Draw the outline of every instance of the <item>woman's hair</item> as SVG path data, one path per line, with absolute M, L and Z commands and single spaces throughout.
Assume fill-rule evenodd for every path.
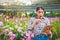
M 44 8 L 42 7 L 37 7 L 36 10 L 37 11 L 41 9 L 44 10 Z

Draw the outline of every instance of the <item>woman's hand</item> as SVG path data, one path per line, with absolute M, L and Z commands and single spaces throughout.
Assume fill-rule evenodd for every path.
M 36 19 L 31 26 L 33 29 L 36 23 L 37 25 L 41 20 L 40 19 Z
M 44 30 L 46 31 L 42 31 L 41 34 L 45 34 L 50 35 L 51 33 L 51 31 L 49 30 Z
M 41 20 L 42 19 L 37 19 L 32 23 L 34 24 L 38 24 Z
M 49 31 L 48 29 L 46 32 L 47 35 L 50 35 L 51 33 L 50 29 Z

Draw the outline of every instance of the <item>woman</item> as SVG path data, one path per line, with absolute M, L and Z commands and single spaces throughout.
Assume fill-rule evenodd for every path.
M 44 27 L 48 25 L 50 25 L 50 21 L 45 17 L 43 16 L 44 14 L 44 8 L 42 7 L 37 7 L 36 10 L 36 16 L 31 19 L 29 25 L 28 24 L 28 29 L 31 30 L 33 29 L 34 36 L 33 40 L 48 40 L 48 36 L 47 33 L 45 33 L 41 33 Z M 49 32 L 48 32 L 49 35 L 51 33 Z

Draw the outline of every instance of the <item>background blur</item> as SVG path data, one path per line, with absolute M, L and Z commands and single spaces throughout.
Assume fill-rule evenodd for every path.
M 49 38 L 49 40 L 60 40 L 60 0 L 0 0 L 0 40 L 21 40 L 24 38 L 20 35 L 24 35 L 23 34 L 26 30 L 28 26 L 29 20 L 32 18 L 30 17 L 34 17 L 36 12 L 36 10 L 35 12 L 36 7 L 42 7 L 40 6 L 44 7 L 45 11 L 45 12 L 44 16 L 48 18 L 50 20 L 52 27 L 52 38 Z

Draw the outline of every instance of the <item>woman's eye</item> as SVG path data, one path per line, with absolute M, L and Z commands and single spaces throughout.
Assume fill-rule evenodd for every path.
M 40 11 L 39 13 L 41 13 Z
M 38 11 L 40 12 L 37 13 L 44 13 L 42 12 Z

